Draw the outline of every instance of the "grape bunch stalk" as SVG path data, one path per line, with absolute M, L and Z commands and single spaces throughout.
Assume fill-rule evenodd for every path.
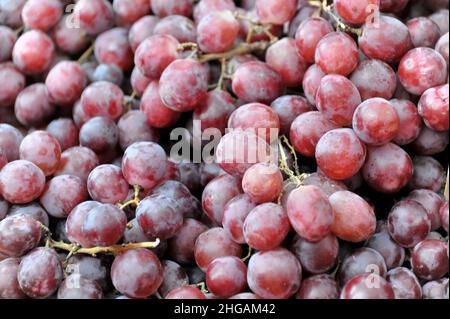
M 448 225 L 449 57 L 449 0 L 113 0 L 0 0 L 0 299 L 449 299 Z

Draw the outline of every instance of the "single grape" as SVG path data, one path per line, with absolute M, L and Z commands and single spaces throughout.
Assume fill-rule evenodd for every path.
M 380 0 L 380 11 L 390 13 L 396 13 L 402 11 L 407 5 L 409 1 L 410 0 L 400 0 L 396 1 L 388 0 Z
M 11 58 L 14 45 L 17 40 L 17 37 L 12 29 L 2 25 L 3 26 L 0 26 L 0 63 L 3 62 L 10 60 Z
M 142 17 L 143 17 L 150 13 L 150 2 L 146 0 L 139 0 L 135 1 L 125 0 L 113 0 L 113 11 L 114 9 L 116 23 L 121 26 L 129 26 L 131 25 Z
M 90 35 L 97 35 L 109 29 L 113 26 L 114 22 L 114 13 L 113 8 L 110 2 L 105 0 L 78 0 L 73 10 L 73 14 L 79 19 L 79 23 L 81 27 L 84 31 Z
M 190 300 L 194 300 L 207 299 L 206 297 L 201 290 L 197 288 L 192 286 L 183 286 L 174 289 L 167 294 L 165 298 L 166 299 L 173 299 Z
M 396 144 L 401 145 L 405 145 L 409 144 L 415 140 L 419 136 L 421 129 L 423 125 L 422 120 L 418 112 L 416 105 L 408 100 L 394 99 L 390 101 L 391 105 L 395 108 L 400 120 L 400 124 L 399 129 L 397 135 L 393 140 Z
M 117 85 L 121 85 L 124 77 L 123 72 L 119 67 L 113 64 L 99 64 L 95 69 L 95 70 L 92 76 L 92 82 L 96 82 L 103 81 L 110 82 Z
M 242 292 L 247 288 L 247 267 L 241 259 L 232 256 L 216 258 L 208 267 L 206 273 L 206 283 L 210 292 L 221 298 L 227 298 Z
M 318 299 L 322 300 L 327 299 L 339 299 L 339 288 L 336 281 L 332 276 L 328 275 L 318 275 L 307 278 L 303 281 L 299 291 L 298 291 L 296 295 L 296 299 Z
M 259 17 L 262 23 L 267 24 L 283 25 L 285 23 L 291 20 L 294 16 L 296 12 L 297 1 L 293 0 L 258 0 L 255 5 Z
M 197 26 L 197 39 L 199 47 L 203 52 L 210 53 L 222 53 L 230 50 L 233 46 L 239 33 L 240 26 L 238 22 L 231 11 L 226 10 L 224 11 L 214 11 L 204 16 L 199 22 Z
M 27 29 L 38 29 L 46 32 L 58 23 L 63 14 L 63 6 L 60 1 L 56 0 L 31 0 L 26 2 L 23 8 L 22 13 L 22 18 L 24 25 Z
M 435 49 L 438 52 L 443 56 L 447 63 L 447 66 L 449 66 L 449 34 L 448 32 L 445 34 L 440 38 L 436 44 Z
M 340 299 L 395 299 L 395 295 L 391 284 L 387 282 L 384 278 L 376 274 L 362 274 L 350 280 L 346 284 L 342 289 Z
M 413 272 L 420 278 L 430 281 L 440 279 L 448 273 L 449 269 L 448 247 L 448 243 L 438 240 L 424 240 L 415 246 L 411 254 L 411 264 Z
M 444 278 L 436 281 L 431 281 L 427 283 L 422 287 L 423 295 L 423 299 L 448 299 L 449 297 L 449 280 L 448 278 Z
M 164 35 L 164 34 L 173 36 L 175 38 L 181 43 L 197 43 L 197 33 L 196 26 L 192 20 L 186 17 L 178 15 L 171 15 L 173 16 L 168 16 L 160 20 L 155 26 L 154 30 L 154 34 Z
M 441 225 L 441 220 L 439 215 L 439 211 L 442 206 L 444 202 L 442 197 L 438 194 L 430 190 L 425 189 L 413 190 L 409 195 L 408 198 L 421 204 L 426 210 L 431 223 L 431 231 L 438 229 Z
M 57 299 L 103 299 L 103 293 L 101 287 L 94 281 L 86 278 L 78 274 L 72 274 L 67 277 L 63 281 L 60 286 L 57 293 Z
M 7 258 L 7 259 L 0 261 L 0 275 L 1 273 L 0 282 L 0 299 L 24 299 L 27 297 L 24 293 L 20 288 L 17 278 L 17 275 L 20 262 L 20 259 L 16 258 Z
M 316 154 L 317 163 L 321 171 L 327 176 L 336 180 L 343 180 L 351 177 L 358 173 L 358 172 L 364 164 L 366 157 L 366 147 L 360 140 L 353 130 L 344 128 L 345 129 L 336 129 L 328 132 L 320 138 L 316 148 Z
M 94 117 L 87 121 L 81 128 L 79 133 L 80 145 L 89 148 L 97 153 L 101 153 L 115 148 L 118 143 L 119 137 L 119 130 L 115 122 L 109 118 L 105 117 Z
M 252 293 L 242 293 L 235 295 L 227 299 L 249 300 L 257 300 L 261 299 L 260 297 Z
M 256 294 L 265 299 L 287 299 L 294 295 L 299 290 L 302 279 L 302 269 L 300 264 L 293 254 L 283 248 L 279 248 L 264 252 L 259 252 L 251 257 L 248 266 L 247 279 L 250 289 Z
M 374 14 L 378 14 L 380 4 L 380 0 L 336 0 L 334 4 L 337 13 L 348 23 L 356 25 L 360 25 L 364 23 Z
M 339 191 L 329 197 L 329 202 L 333 209 L 335 218 L 332 227 L 332 232 L 340 239 L 351 242 L 360 242 L 367 239 L 374 234 L 376 227 L 376 216 L 371 206 L 361 197 L 354 193 L 347 191 Z
M 62 151 L 60 163 L 58 169 L 54 175 L 71 175 L 78 176 L 81 180 L 86 181 L 90 173 L 93 169 L 99 165 L 99 160 L 97 156 L 93 151 L 88 148 L 80 146 L 76 146 L 68 149 L 63 152 Z
M 289 134 L 292 124 L 297 117 L 302 114 L 312 111 L 313 109 L 312 107 L 305 98 L 301 96 L 291 95 L 286 95 L 280 97 L 274 101 L 271 105 L 272 110 L 278 115 L 279 120 L 281 129 L 280 134 Z
M 441 207 L 440 211 L 440 215 L 443 228 L 445 229 L 448 234 L 449 230 L 449 203 L 448 201 Z
M 407 268 L 400 267 L 390 270 L 386 275 L 387 280 L 392 286 L 395 295 L 395 299 L 422 299 L 422 288 L 416 276 Z
M 6 256 L 11 257 L 21 257 L 29 251 L 37 246 L 40 240 L 42 234 L 40 224 L 39 222 L 29 215 L 17 215 L 7 217 L 0 222 L 0 252 Z
M 382 226 L 385 227 L 381 230 L 377 229 L 377 232 L 366 241 L 365 246 L 373 249 L 380 253 L 383 257 L 385 261 L 388 270 L 398 267 L 404 264 L 405 258 L 405 249 L 397 244 L 391 237 L 387 229 L 387 226 Z
M 0 79 L 3 83 L 0 89 L 0 107 L 8 107 L 14 105 L 16 98 L 19 94 L 24 88 L 26 83 L 25 77 L 13 63 L 8 62 L 4 63 L 0 63 Z
M 111 277 L 114 287 L 121 293 L 131 298 L 143 299 L 147 298 L 156 292 L 163 280 L 163 268 L 157 256 L 149 250 L 140 248 L 140 249 L 129 250 L 116 257 L 112 265 L 111 272 Z M 132 272 L 128 271 L 133 268 Z
M 174 15 L 190 16 L 192 13 L 193 5 L 191 0 L 151 0 L 151 7 L 154 14 L 160 17 L 164 17 Z
M 140 70 L 136 67 L 134 67 L 132 73 L 131 72 L 130 82 L 133 89 L 135 91 L 137 96 L 142 97 L 146 89 L 152 81 L 151 79 L 142 74 Z
M 65 230 L 68 238 L 72 243 L 76 243 L 84 247 L 89 246 L 89 243 L 85 237 L 82 231 L 82 227 L 85 220 L 90 211 L 94 208 L 100 205 L 100 203 L 92 201 L 86 201 L 76 206 L 70 213 L 67 218 L 65 226 Z
M 210 13 L 215 12 L 227 10 L 233 12 L 237 9 L 235 3 L 231 0 L 203 0 L 198 2 L 194 9 L 193 15 L 196 22 L 200 22 L 203 17 Z
M 131 48 L 134 53 L 141 43 L 147 38 L 154 34 L 154 29 L 156 25 L 160 20 L 157 16 L 150 16 L 148 15 L 141 18 L 132 25 L 129 31 L 128 37 Z
M 81 97 L 81 108 L 88 118 L 99 116 L 103 116 L 108 117 L 114 120 L 120 117 L 123 112 L 123 102 L 124 96 L 122 90 L 116 85 L 109 82 L 102 81 L 93 83 L 84 90 Z
M 331 232 L 334 216 L 333 210 L 325 194 L 316 186 L 303 186 L 292 191 L 288 198 L 287 207 L 287 212 L 291 225 L 299 236 L 309 241 L 316 242 L 324 238 Z
M 18 0 L 13 2 L 7 1 L 0 1 L 0 11 L 3 13 L 0 16 L 0 24 L 9 26 L 11 28 L 15 28 L 22 27 L 23 23 L 21 15 L 22 10 L 27 0 Z
M 440 38 L 440 31 L 439 26 L 430 19 L 426 17 L 418 17 L 408 21 L 407 26 L 409 30 L 411 36 L 412 42 L 414 47 L 427 47 L 434 48 L 437 42 Z
M 359 248 L 346 257 L 343 261 L 339 269 L 339 273 L 338 274 L 340 283 L 343 286 L 352 279 L 360 275 L 373 273 L 382 277 L 384 277 L 387 271 L 387 268 L 383 256 L 375 250 L 370 248 Z
M 295 34 L 295 43 L 298 51 L 300 55 L 304 58 L 306 62 L 311 63 L 315 63 L 315 53 L 317 45 L 322 38 L 329 33 L 334 32 L 333 26 L 326 20 L 320 17 L 307 17 L 299 26 Z
M 423 118 L 426 125 L 433 130 L 440 132 L 444 132 L 449 130 L 449 85 L 447 84 L 442 86 L 431 88 L 424 92 L 418 104 L 418 109 L 419 113 Z
M 68 54 L 74 55 L 78 54 L 88 47 L 89 43 L 89 36 L 80 28 L 75 28 L 71 27 L 71 22 L 75 19 L 73 14 L 63 16 L 52 30 L 51 35 L 53 41 L 56 47 L 61 51 Z
M 249 195 L 253 201 L 259 204 L 271 202 L 278 198 L 283 188 L 283 177 L 278 167 L 273 164 L 260 163 L 254 165 L 248 169 L 244 175 L 242 182 L 242 187 L 245 193 Z
M 432 157 L 428 156 L 416 156 L 413 158 L 414 172 L 412 178 L 408 184 L 409 188 L 414 189 L 427 189 L 431 190 L 435 192 L 439 192 L 445 182 L 444 169 L 441 164 Z
M 120 119 L 118 124 L 119 140 L 119 144 L 122 150 L 126 150 L 129 146 L 137 142 L 159 142 L 159 134 L 156 130 L 149 126 L 146 120 L 144 113 L 135 109 L 124 114 Z
M 164 299 L 168 293 L 175 289 L 179 287 L 187 286 L 189 283 L 189 279 L 187 274 L 185 270 L 178 264 L 170 260 L 164 260 L 161 262 L 163 269 L 163 279 L 162 283 L 158 289 L 158 291 Z
M 129 190 L 129 185 L 124 178 L 120 169 L 113 165 L 102 165 L 95 168 L 89 175 L 87 181 L 87 189 L 92 199 L 99 202 L 104 203 L 115 204 L 123 201 L 127 198 Z
M 449 143 L 449 136 L 448 132 L 437 132 L 431 129 L 426 126 L 423 126 L 422 130 L 421 130 L 417 139 L 413 141 L 412 146 L 415 153 L 419 155 L 434 155 L 443 152 L 447 147 Z

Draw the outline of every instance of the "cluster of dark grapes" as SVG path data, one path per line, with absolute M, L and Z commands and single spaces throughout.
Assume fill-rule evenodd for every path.
M 449 43 L 448 0 L 345 0 L 323 1 L 285 0 L 0 0 L 0 299 L 36 298 L 85 299 L 115 298 L 212 299 L 422 299 L 449 298 L 448 198 L 444 194 L 449 138 Z M 214 128 L 222 134 L 216 150 L 200 163 L 176 160 L 170 151 L 174 143 L 170 137 L 171 129 L 182 127 L 191 150 L 202 153 L 207 143 L 194 144 L 195 121 L 200 121 L 202 133 Z M 272 145 L 279 145 L 280 155 L 274 158 Z M 244 155 L 254 152 L 258 154 L 252 161 Z

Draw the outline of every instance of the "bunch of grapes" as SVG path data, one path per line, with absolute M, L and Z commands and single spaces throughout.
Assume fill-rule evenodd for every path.
M 449 298 L 448 193 L 444 192 L 448 164 L 449 124 L 449 0 L 337 0 L 331 1 L 267 0 L 0 0 L 0 299 L 38 298 L 79 299 L 436 299 Z M 174 140 L 178 135 L 184 143 L 180 153 Z

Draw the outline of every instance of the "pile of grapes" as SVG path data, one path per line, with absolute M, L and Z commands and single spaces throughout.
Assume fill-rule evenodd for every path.
M 445 192 L 448 158 L 445 152 L 449 143 L 449 0 L 439 0 L 59 0 L 0 0 L 0 299 L 38 298 L 79 299 L 290 299 L 449 299 L 448 196 Z M 187 146 L 176 150 L 180 137 Z

